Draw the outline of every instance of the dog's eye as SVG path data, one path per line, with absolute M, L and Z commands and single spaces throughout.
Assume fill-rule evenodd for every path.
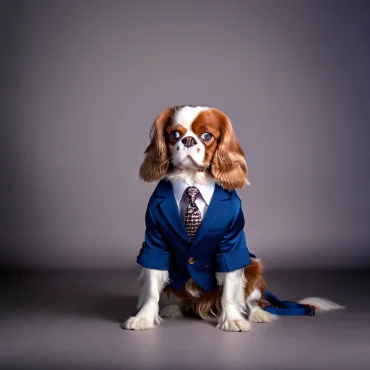
M 177 131 L 172 131 L 170 134 L 170 138 L 175 139 L 173 140 L 178 140 L 181 136 L 179 132 Z
M 207 142 L 207 141 L 211 140 L 212 136 L 212 134 L 208 132 L 206 132 L 202 134 L 201 137 L 202 140 Z

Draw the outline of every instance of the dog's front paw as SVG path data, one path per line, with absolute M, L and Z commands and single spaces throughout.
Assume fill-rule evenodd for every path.
M 177 305 L 167 305 L 161 309 L 160 314 L 161 317 L 176 317 L 183 316 L 183 315 L 179 306 Z
M 239 319 L 232 320 L 228 319 L 221 319 L 216 327 L 220 329 L 220 330 L 232 332 L 241 332 L 239 331 L 245 332 L 250 330 L 251 329 L 251 325 L 249 321 L 243 318 L 239 318 Z
M 249 321 L 250 321 L 254 323 L 264 323 L 271 322 L 275 320 L 277 320 L 278 317 L 275 315 L 261 309 L 260 307 L 252 309 L 252 310 L 249 316 Z
M 157 325 L 159 325 L 161 320 L 163 320 L 158 316 L 154 317 L 140 316 L 133 316 L 135 317 L 131 317 L 124 322 L 121 326 L 123 329 L 132 330 L 147 330 L 153 328 Z

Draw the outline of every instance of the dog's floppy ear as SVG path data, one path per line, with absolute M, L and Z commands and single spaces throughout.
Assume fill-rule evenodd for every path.
M 213 156 L 211 166 L 211 172 L 215 179 L 220 185 L 222 187 L 228 190 L 232 190 L 236 188 L 241 188 L 249 183 L 247 179 L 248 169 L 246 161 L 244 157 L 244 153 L 234 133 L 231 121 L 225 114 L 220 111 L 216 110 L 218 116 L 220 120 L 220 136 L 217 148 Z
M 140 178 L 146 182 L 151 182 L 159 180 L 165 176 L 169 166 L 169 158 L 165 136 L 165 128 L 172 115 L 173 109 L 169 108 L 160 113 L 153 122 L 150 132 L 150 143 L 144 152 L 145 158 L 140 168 L 139 174 Z

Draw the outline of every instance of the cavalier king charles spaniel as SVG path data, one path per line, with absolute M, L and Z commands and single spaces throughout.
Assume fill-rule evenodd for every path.
M 225 216 L 224 235 L 236 224 L 238 225 L 238 234 L 234 233 L 233 242 L 238 241 L 237 251 L 231 257 L 218 257 L 218 264 L 211 258 L 206 265 L 201 259 L 197 268 L 194 258 L 187 259 L 186 251 L 181 251 L 187 260 L 183 265 L 174 257 L 176 240 L 170 222 L 160 225 L 147 237 L 137 261 L 143 266 L 139 279 L 141 287 L 136 316 L 130 317 L 121 325 L 126 329 L 136 330 L 153 328 L 161 322 L 163 317 L 187 315 L 203 319 L 218 317 L 218 328 L 225 331 L 250 331 L 251 323 L 272 322 L 277 316 L 263 310 L 266 303 L 263 299 L 266 286 L 262 273 L 264 268 L 261 260 L 250 254 L 246 246 L 243 229 L 244 221 L 240 207 L 240 200 L 234 190 L 249 184 L 247 177 L 248 168 L 243 151 L 234 133 L 231 121 L 226 114 L 217 109 L 201 106 L 184 105 L 171 107 L 161 112 L 156 118 L 151 128 L 150 143 L 145 152 L 145 158 L 140 168 L 140 178 L 146 182 L 160 181 L 165 189 L 170 189 L 172 200 L 177 206 L 171 215 L 174 224 L 181 229 L 181 225 L 176 223 L 177 218 L 184 222 L 189 204 L 189 197 L 183 196 L 186 187 L 196 187 L 200 192 L 192 205 L 203 221 L 207 212 L 222 213 L 222 209 L 210 209 L 212 197 L 216 192 L 229 199 L 235 204 L 235 221 L 231 224 Z M 206 229 L 202 247 L 199 241 L 197 247 L 216 256 L 222 244 L 226 251 L 229 238 L 216 231 L 222 229 L 222 225 L 215 230 Z M 158 196 L 152 203 L 146 215 L 146 229 L 152 229 L 156 223 L 153 214 L 161 211 L 158 199 L 164 200 Z M 342 307 L 322 298 L 304 299 L 301 303 L 307 303 L 324 310 Z M 197 280 L 204 282 L 199 274 L 204 274 L 210 283 L 198 284 Z M 155 254 L 156 243 L 162 245 L 161 254 Z M 224 216 L 220 214 L 217 223 L 223 222 Z M 161 265 L 159 260 L 163 257 L 167 262 Z M 145 259 L 139 260 L 144 248 Z M 211 277 L 205 274 L 212 274 L 215 284 L 212 285 Z M 168 230 L 168 236 L 162 236 Z

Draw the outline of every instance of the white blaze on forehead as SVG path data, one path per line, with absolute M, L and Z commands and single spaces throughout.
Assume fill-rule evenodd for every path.
M 176 113 L 176 114 L 174 118 L 176 122 L 176 123 L 180 124 L 184 127 L 189 131 L 192 131 L 191 126 L 194 121 L 199 114 L 201 112 L 209 109 L 209 107 L 200 107 L 202 106 L 192 107 L 187 106 L 182 108 Z

